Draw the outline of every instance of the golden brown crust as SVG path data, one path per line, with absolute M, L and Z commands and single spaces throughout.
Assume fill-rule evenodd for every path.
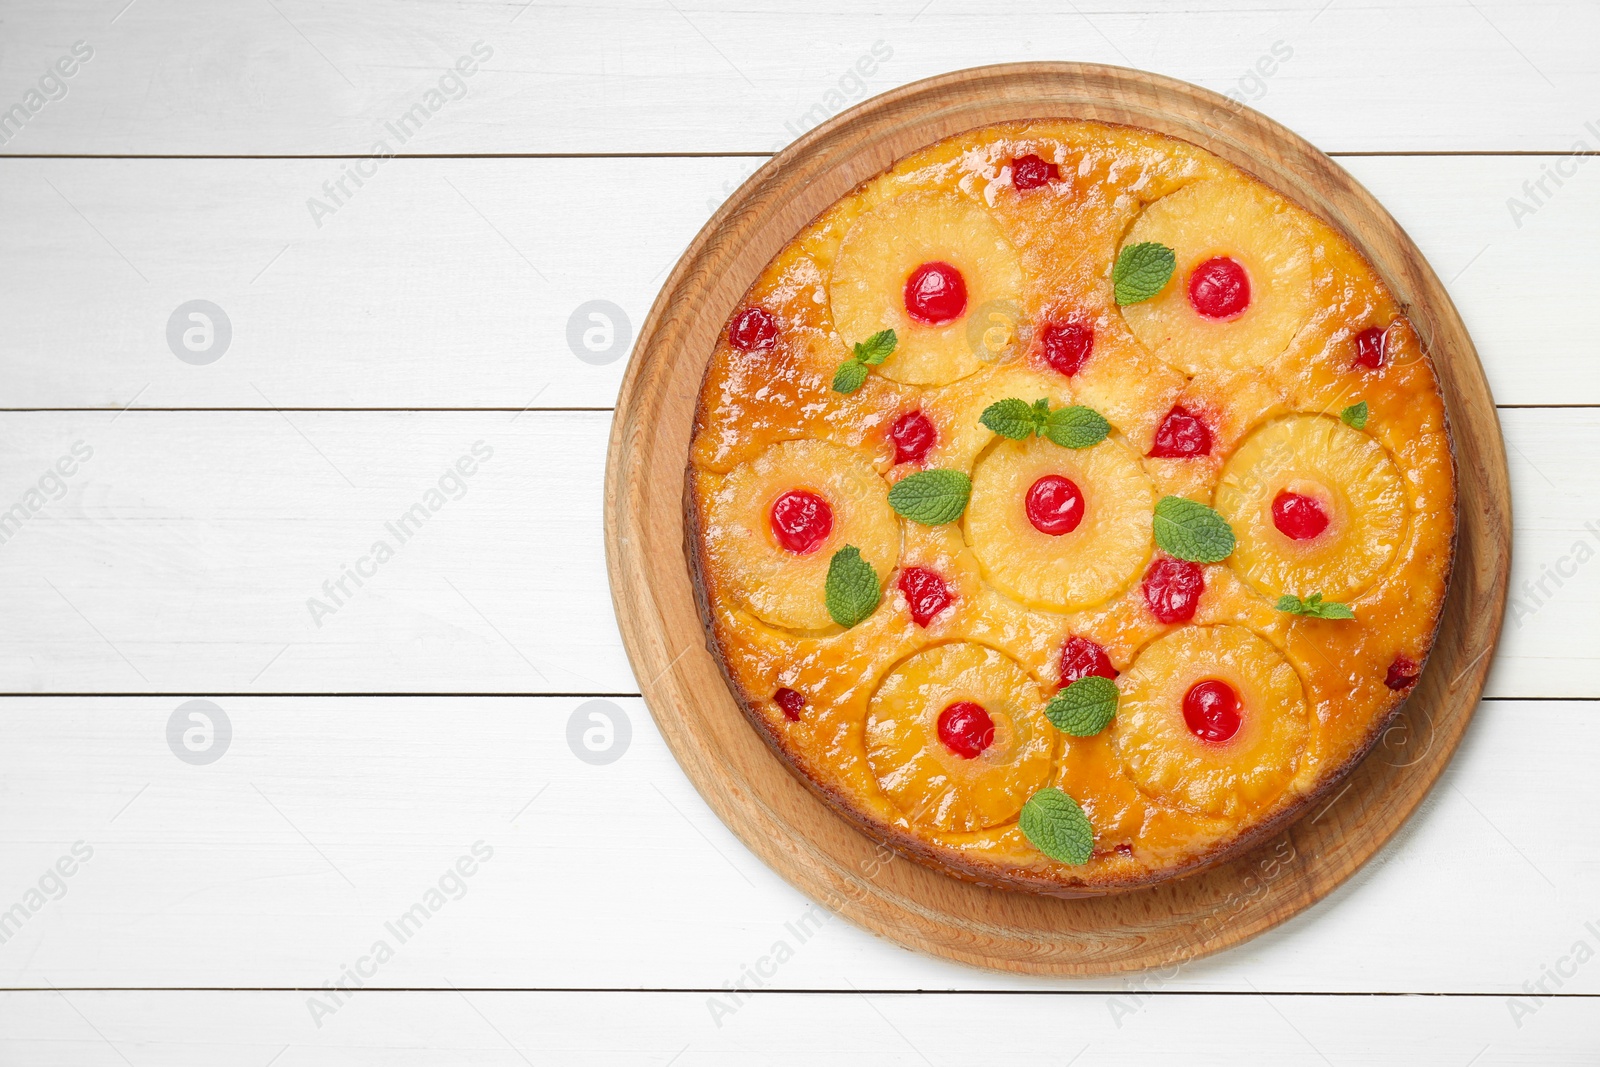
M 1455 469 L 1442 399 L 1421 343 L 1363 257 L 1325 223 L 1292 206 L 1320 260 L 1316 308 L 1282 354 L 1267 367 L 1188 376 L 1163 365 L 1135 337 L 1106 298 L 1108 258 L 1147 204 L 1197 181 L 1255 182 L 1193 145 L 1132 128 L 1090 123 L 1018 123 L 970 132 L 916 153 L 845 197 L 800 233 L 754 284 L 744 304 L 772 307 L 784 334 L 779 346 L 755 359 L 732 350 L 724 333 L 701 390 L 684 490 L 686 553 L 709 646 L 746 717 L 800 781 L 864 833 L 933 868 L 979 884 L 1066 896 L 1117 892 L 1204 870 L 1265 841 L 1331 794 L 1389 730 L 1405 698 L 1382 687 L 1382 669 L 1396 653 L 1424 666 L 1438 626 L 1455 547 Z M 1116 780 L 1117 767 L 1090 775 L 1133 798 L 1107 822 L 1134 844 L 1110 839 L 1086 866 L 1068 867 L 1041 857 L 1011 825 L 964 835 L 930 833 L 887 803 L 858 750 L 867 701 L 886 672 L 922 647 L 962 639 L 997 648 L 1053 688 L 1052 654 L 1063 634 L 1090 628 L 1125 670 L 1154 637 L 1173 630 L 1139 615 L 1135 584 L 1103 605 L 1029 621 L 1023 639 L 1001 648 L 999 626 L 939 623 L 921 632 L 896 610 L 892 585 L 875 616 L 849 632 L 784 631 L 749 615 L 730 580 L 730 564 L 708 527 L 709 503 L 729 472 L 775 442 L 816 437 L 855 451 L 890 479 L 908 472 L 895 467 L 884 439 L 890 415 L 913 404 L 951 416 L 980 410 L 984 399 L 1035 391 L 1100 408 L 1139 455 L 1148 452 L 1157 416 L 1175 401 L 1206 410 L 1218 437 L 1212 460 L 1146 460 L 1159 491 L 1208 499 L 1220 469 L 1246 437 L 1289 412 L 1333 410 L 1349 384 L 1340 375 L 1356 330 L 1373 322 L 1389 326 L 1392 353 L 1383 375 L 1361 381 L 1378 440 L 1406 479 L 1408 521 L 1392 561 L 1353 601 L 1360 617 L 1396 621 L 1355 625 L 1282 617 L 1224 566 L 1207 567 L 1208 602 L 1194 623 L 1244 625 L 1265 636 L 1295 665 L 1313 698 L 1314 733 L 1290 789 L 1227 824 L 1163 805 Z M 848 353 L 829 317 L 824 295 L 838 242 L 864 211 L 897 192 L 966 186 L 1016 236 L 1026 210 L 995 182 L 974 193 L 975 152 L 995 159 L 1037 145 L 1057 148 L 1089 177 L 1062 169 L 1073 192 L 1032 225 L 1084 228 L 1090 264 L 1045 263 L 1033 241 L 1018 240 L 1025 274 L 1050 276 L 1019 299 L 1022 322 L 1052 314 L 1063 303 L 1091 307 L 1110 372 L 1057 383 L 1025 351 L 1015 365 L 986 367 L 944 386 L 905 385 L 875 373 L 859 393 L 841 398 L 827 387 L 833 369 Z M 1014 623 L 1030 613 L 992 590 L 957 532 L 911 527 L 906 530 L 900 564 L 937 560 L 954 581 L 964 610 Z M 790 723 L 773 707 L 772 689 L 803 677 L 817 708 L 816 722 Z M 1094 220 L 1085 206 L 1109 163 L 1143 171 L 1134 194 L 1123 188 Z M 1065 787 L 1110 758 L 1087 742 L 1067 741 L 1085 752 L 1059 755 L 1052 781 Z M 970 466 L 985 443 L 942 442 L 933 466 Z M 1328 682 L 1341 674 L 1363 678 L 1359 688 L 1336 698 Z

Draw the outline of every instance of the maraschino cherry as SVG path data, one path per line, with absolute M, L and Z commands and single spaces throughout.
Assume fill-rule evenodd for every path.
M 1059 169 L 1056 164 L 1047 162 L 1037 155 L 1031 153 L 1012 160 L 1011 166 L 1013 184 L 1020 192 L 1042 187 L 1052 180 L 1059 178 Z
M 1064 687 L 1079 679 L 1092 676 L 1115 680 L 1119 673 L 1111 663 L 1105 649 L 1094 641 L 1078 636 L 1069 636 L 1063 646 L 1060 661 L 1060 685 Z
M 826 540 L 833 527 L 833 512 L 826 500 L 812 492 L 797 489 L 784 492 L 771 505 L 769 518 L 771 527 L 776 538 L 783 547 L 798 554 L 805 554 L 815 550 Z
M 1196 611 L 1199 599 L 1205 588 L 1203 572 L 1197 564 L 1162 555 L 1152 564 L 1143 580 L 1142 589 L 1147 605 L 1156 619 L 1164 624 L 1186 622 L 1192 619 Z
M 1030 487 L 1025 498 L 1025 508 L 1028 519 L 1035 529 L 1050 536 L 1060 536 L 1074 531 L 1084 518 L 1085 506 L 1083 495 L 1076 484 L 1064 476 L 1052 474 L 1040 478 Z
M 802 694 L 793 689 L 786 687 L 781 687 L 774 693 L 773 700 L 780 708 L 788 721 L 800 721 L 801 713 L 806 705 L 806 699 Z
M 1278 531 L 1292 540 L 1308 540 L 1316 537 L 1326 529 L 1329 523 L 1329 518 L 1321 503 L 1313 497 L 1284 490 L 1275 495 L 1272 505 L 1273 522 Z
M 1409 658 L 1402 655 L 1397 657 L 1386 671 L 1385 685 L 1392 690 L 1398 691 L 1410 688 L 1418 679 L 1420 670 L 1417 664 Z
M 1181 405 L 1175 405 L 1157 429 L 1149 456 L 1156 458 L 1186 458 L 1210 454 L 1212 446 L 1212 435 L 1206 423 L 1195 413 Z
M 942 261 L 931 261 L 920 265 L 909 275 L 904 288 L 904 303 L 907 311 L 913 320 L 928 326 L 943 326 L 960 317 L 965 312 L 967 301 L 967 288 L 961 273 L 954 266 Z
M 1072 377 L 1080 371 L 1091 355 L 1095 337 L 1093 327 L 1077 321 L 1047 324 L 1041 329 L 1040 342 L 1044 360 L 1055 370 L 1065 376 Z
M 1355 337 L 1356 355 L 1354 361 L 1356 365 L 1373 370 L 1381 369 L 1385 365 L 1387 356 L 1386 347 L 1386 332 L 1383 328 L 1373 327 L 1362 331 Z
M 940 740 L 950 751 L 965 759 L 976 758 L 993 743 L 995 732 L 993 720 L 980 704 L 970 701 L 960 701 L 949 705 L 941 713 L 937 721 L 937 729 Z
M 769 350 L 775 346 L 778 332 L 776 321 L 765 309 L 758 307 L 747 307 L 737 315 L 729 329 L 729 340 L 731 345 L 740 351 L 749 352 Z
M 910 614 L 917 626 L 926 628 L 935 617 L 953 602 L 955 596 L 938 573 L 930 569 L 912 566 L 902 570 L 898 582 L 898 587 L 905 596 Z
M 903 413 L 890 425 L 889 436 L 895 447 L 895 463 L 920 463 L 937 442 L 937 431 L 933 422 L 919 410 Z
M 1198 265 L 1190 275 L 1188 291 L 1191 304 L 1200 315 L 1215 320 L 1231 319 L 1243 313 L 1249 305 L 1251 296 L 1249 279 L 1244 267 L 1230 257 L 1214 257 Z
M 1193 685 L 1184 696 L 1183 709 L 1186 724 L 1192 733 L 1202 741 L 1218 744 L 1228 741 L 1236 734 L 1241 724 L 1240 703 L 1236 691 L 1226 683 L 1212 678 Z

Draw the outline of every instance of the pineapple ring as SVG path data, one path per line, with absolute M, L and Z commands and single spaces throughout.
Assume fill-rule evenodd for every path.
M 1154 241 L 1175 250 L 1176 268 L 1165 289 L 1152 299 L 1122 307 L 1124 318 L 1141 343 L 1157 356 L 1193 376 L 1208 368 L 1235 370 L 1261 366 L 1283 352 L 1310 316 L 1313 297 L 1313 267 L 1305 227 L 1293 218 L 1293 207 L 1256 182 L 1240 178 L 1197 181 L 1151 204 L 1132 225 L 1123 246 Z M 1250 291 L 1248 307 L 1230 319 L 1219 320 L 1203 317 L 1190 303 L 1189 284 L 1194 268 L 1215 257 L 1229 257 L 1245 269 Z
M 1367 588 L 1393 560 L 1407 521 L 1407 502 L 1403 481 L 1386 452 L 1374 438 L 1325 415 L 1293 415 L 1268 424 L 1247 438 L 1225 465 L 1215 493 L 1215 506 L 1238 536 L 1232 565 L 1250 585 L 1267 596 L 1321 594 L 1330 600 L 1347 600 Z M 1313 498 L 1329 518 L 1327 528 L 1312 538 L 1296 541 L 1278 531 L 1271 512 L 1275 498 L 1284 490 Z
M 1146 646 L 1118 681 L 1121 696 L 1111 740 L 1128 776 L 1153 800 L 1202 814 L 1236 818 L 1269 804 L 1293 778 L 1309 735 L 1309 711 L 1299 675 L 1285 657 L 1268 642 L 1242 626 L 1181 627 Z M 1241 723 L 1230 739 L 1220 743 L 1205 742 L 1192 733 L 1185 719 L 1184 700 L 1191 687 L 1205 680 L 1225 681 L 1239 697 Z
M 878 369 L 888 380 L 915 385 L 942 385 L 970 375 L 983 366 L 986 341 L 969 339 L 969 315 L 998 301 L 1011 308 L 1017 306 L 1023 282 L 1019 256 L 993 218 L 979 205 L 957 194 L 919 193 L 892 199 L 860 217 L 845 236 L 833 265 L 829 288 L 834 325 L 847 347 L 887 328 L 896 331 L 897 349 Z M 904 292 L 908 278 L 921 264 L 943 261 L 959 270 L 966 286 L 966 311 L 947 324 L 932 326 L 913 320 L 906 310 Z
M 1032 608 L 1069 612 L 1103 603 L 1125 590 L 1138 577 L 1153 551 L 1152 519 L 1155 500 L 1153 485 L 1131 449 L 1111 437 L 1088 449 L 1070 450 L 1036 436 L 1021 442 L 1000 440 L 977 461 L 972 478 L 973 485 L 964 531 L 988 581 L 1008 596 Z M 1036 480 L 1052 474 L 1066 477 L 1076 485 L 1084 498 L 1083 519 L 1071 532 L 1053 536 L 1036 529 L 1026 513 L 1025 498 Z
M 856 452 L 832 443 L 802 440 L 778 443 L 731 471 L 711 500 L 705 534 L 706 551 L 718 573 L 726 575 L 737 595 L 754 615 L 775 626 L 806 631 L 836 629 L 825 604 L 825 582 L 832 555 L 847 545 L 854 545 L 878 575 L 880 588 L 896 565 L 901 547 L 899 521 L 887 501 L 888 485 Z M 832 510 L 832 530 L 816 548 L 801 555 L 782 546 L 773 533 L 769 512 L 778 497 L 796 488 L 821 496 Z
M 1008 656 L 980 644 L 955 642 L 923 650 L 905 660 L 884 678 L 871 700 L 865 727 L 867 760 L 880 787 L 910 823 L 955 832 L 975 831 L 1016 821 L 1025 801 L 1047 782 L 1055 750 L 1055 732 L 1042 713 L 1047 697 L 1039 684 Z M 970 760 L 950 750 L 939 737 L 938 720 L 945 708 L 964 700 L 980 704 L 994 722 L 994 741 Z

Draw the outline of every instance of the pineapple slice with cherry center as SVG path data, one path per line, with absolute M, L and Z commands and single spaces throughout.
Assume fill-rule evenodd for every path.
M 1205 815 L 1237 817 L 1268 805 L 1294 777 L 1309 735 L 1309 711 L 1298 672 L 1274 646 L 1243 626 L 1186 626 L 1154 641 L 1142 651 L 1118 682 L 1121 695 L 1111 739 L 1125 771 L 1144 793 L 1159 802 Z
M 908 658 L 886 676 L 870 702 L 865 730 L 867 759 L 879 786 L 910 823 L 946 831 L 972 832 L 1016 821 L 1026 800 L 1047 782 L 1055 750 L 1055 732 L 1043 714 L 1046 693 L 1012 658 L 985 646 L 965 641 L 934 646 Z
M 1248 437 L 1225 465 L 1213 498 L 1216 508 L 1237 534 L 1233 566 L 1254 589 L 1268 596 L 1320 594 L 1330 600 L 1349 600 L 1370 586 L 1395 557 L 1406 526 L 1407 504 L 1403 482 L 1387 453 L 1373 437 L 1324 415 L 1294 415 L 1271 422 Z
M 1087 449 L 1066 449 L 1038 436 L 1022 441 L 998 440 L 978 461 L 973 472 L 971 497 L 965 520 L 965 533 L 988 581 L 1012 598 L 1032 608 L 1066 611 L 1096 606 L 1126 589 L 1138 576 L 1152 551 L 1153 486 L 1133 452 L 1112 436 Z
M 753 614 L 772 625 L 805 632 L 837 629 L 826 608 L 825 583 L 832 555 L 846 545 L 854 545 L 876 572 L 881 587 L 897 563 L 901 545 L 900 522 L 888 503 L 886 483 L 860 455 L 845 447 L 821 441 L 802 440 L 773 444 L 751 461 L 732 470 L 712 498 L 705 535 L 707 552 L 717 557 L 740 598 Z
M 1230 371 L 1260 366 L 1281 354 L 1310 316 L 1313 299 L 1313 268 L 1308 236 L 1285 202 L 1264 187 L 1246 179 L 1218 178 L 1195 182 L 1151 204 L 1131 226 L 1123 247 L 1154 241 L 1173 250 L 1177 267 L 1164 289 L 1153 298 L 1122 307 L 1124 318 L 1141 343 L 1157 356 L 1192 376 L 1210 368 Z
M 844 237 L 832 268 L 829 293 L 835 328 L 848 348 L 883 329 L 894 329 L 898 346 L 877 371 L 892 381 L 917 385 L 942 385 L 970 375 L 986 363 L 985 354 L 1006 349 L 1009 339 L 995 336 L 992 307 L 1016 308 L 1023 283 L 1019 256 L 992 217 L 975 202 L 951 193 L 913 193 L 882 203 L 859 218 Z

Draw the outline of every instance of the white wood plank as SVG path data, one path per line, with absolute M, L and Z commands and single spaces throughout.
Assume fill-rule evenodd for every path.
M 0 315 L 9 325 L 4 407 L 318 407 L 608 407 L 614 402 L 630 341 L 672 264 L 711 212 L 706 205 L 746 160 L 393 160 L 319 229 L 305 205 L 345 164 L 336 160 L 1 160 L 0 224 L 11 235 L 0 250 L 0 262 L 19 282 L 0 293 Z M 218 305 L 231 323 L 232 339 L 213 363 L 193 365 L 177 358 L 166 337 L 169 319 L 180 305 L 196 298 Z M 594 299 L 618 304 L 625 313 L 598 365 L 580 359 L 566 339 L 569 321 Z M 613 181 L 592 181 L 595 167 L 624 171 Z
M 0 414 L 0 513 L 15 503 L 42 503 L 36 515 L 0 526 L 0 586 L 8 591 L 9 609 L 0 613 L 0 692 L 637 692 L 616 630 L 603 562 L 602 478 L 609 414 L 602 412 L 129 412 Z M 1600 696 L 1600 666 L 1589 635 L 1600 604 L 1600 568 L 1588 562 L 1599 548 L 1600 410 L 1503 411 L 1515 496 L 1514 603 L 1488 691 L 1501 696 Z M 419 532 L 403 542 L 388 528 L 479 440 L 495 452 Z M 347 578 L 340 604 L 324 590 L 381 540 L 396 553 L 359 589 Z M 59 501 L 29 498 L 29 489 L 61 490 L 48 472 L 80 440 L 94 457 L 75 468 Z M 336 610 L 313 617 L 312 598 Z
M 1600 404 L 1600 375 L 1593 370 L 1600 351 L 1600 310 L 1587 295 L 1600 285 L 1600 266 L 1591 266 L 1584 250 L 1600 245 L 1600 157 L 1347 157 L 1338 161 L 1377 196 L 1410 234 L 1446 286 L 1477 347 L 1498 404 Z M 1543 283 L 1553 264 L 1563 264 Z M 1544 191 L 1526 189 L 1540 181 Z
M 509 1065 L 550 1062 L 578 1065 L 810 1065 L 817 1062 L 866 1067 L 1032 1062 L 1090 1067 L 1173 1061 L 1205 1067 L 1264 1061 L 1291 1067 L 1410 1064 L 1426 1067 L 1522 1064 L 1552 1067 L 1593 1064 L 1600 1004 L 1584 998 L 1554 998 L 1516 1030 L 1498 1000 L 1471 998 L 1212 996 L 1159 998 L 1144 1014 L 1116 1025 L 1098 997 L 952 994 L 909 997 L 859 993 L 762 995 L 716 1026 L 699 994 L 454 992 L 372 993 L 360 995 L 317 1030 L 309 1021 L 304 992 L 54 992 L 0 993 L 0 1055 L 38 1067 L 122 1067 L 125 1062 L 204 1067 L 412 1065 Z
M 19 501 L 77 441 L 94 453 L 66 482 L 66 495 L 29 518 L 0 551 L 0 584 L 31 604 L 0 621 L 0 686 L 7 690 L 298 691 L 314 677 L 313 691 L 609 692 L 635 689 L 612 617 L 603 559 L 600 497 L 608 413 L 133 413 L 13 414 L 0 418 L 6 502 Z M 466 479 L 449 472 L 479 443 L 493 453 Z M 415 517 L 401 529 L 400 516 L 439 503 L 419 531 Z M 359 567 L 370 573 L 359 588 L 343 571 Z M 378 541 L 394 555 L 378 564 Z
M 615 361 L 597 366 L 579 359 L 568 341 L 568 324 L 584 303 L 601 298 L 621 307 L 631 338 L 671 265 L 717 203 L 761 160 L 724 158 L 596 160 L 480 159 L 392 160 L 318 229 L 305 204 L 348 163 L 331 160 L 0 160 L 0 271 L 11 281 L 0 293 L 0 319 L 7 323 L 7 374 L 0 393 L 3 407 L 505 407 L 610 406 L 625 366 L 626 338 L 613 337 Z M 1592 373 L 1600 309 L 1587 295 L 1600 286 L 1600 268 L 1588 251 L 1600 242 L 1600 163 L 1512 156 L 1347 158 L 1343 162 L 1399 216 L 1451 289 L 1480 349 L 1498 400 L 1507 404 L 1600 403 L 1600 376 Z M 217 361 L 197 366 L 179 360 L 167 344 L 167 323 L 179 305 L 199 297 L 219 305 L 232 323 L 232 341 Z M 1507 198 L 1528 200 L 1522 183 L 1543 179 L 1552 197 L 1513 221 Z M 1552 164 L 1577 171 L 1559 190 L 1543 175 Z
M 1589 771 L 1600 757 L 1600 709 L 1592 702 L 1486 702 L 1443 780 L 1407 826 L 1354 881 L 1283 927 L 1220 956 L 1145 977 L 1072 982 L 1006 978 L 902 951 L 820 911 L 747 852 L 693 793 L 636 697 L 613 701 L 632 741 L 606 766 L 579 760 L 566 737 L 580 698 L 218 698 L 232 732 L 221 758 L 201 767 L 177 759 L 166 735 L 179 698 L 1 699 L 0 910 L 11 908 L 80 840 L 93 854 L 0 943 L 0 987 L 321 987 L 360 965 L 368 985 L 402 988 L 720 989 L 743 980 L 776 989 L 1093 990 L 1126 996 L 1144 991 L 1436 992 L 1522 995 L 1525 980 L 1564 994 L 1600 994 L 1600 962 L 1570 960 L 1578 941 L 1600 951 L 1600 858 L 1584 844 L 1600 836 Z M 424 924 L 402 941 L 391 928 L 478 844 L 493 854 L 450 884 Z M 1543 977 L 1545 967 L 1566 971 L 1559 988 Z M 1098 999 L 1084 1010 L 1102 1016 L 1114 1006 Z M 1495 1001 L 1483 1007 L 1505 1021 L 1510 1009 Z M 393 958 L 369 959 L 382 939 Z
M 444 97 L 404 152 L 764 151 L 791 139 L 804 122 L 865 96 L 933 74 L 985 63 L 1041 59 L 1101 62 L 1156 70 L 1246 98 L 1329 150 L 1565 150 L 1594 114 L 1600 76 L 1586 47 L 1600 31 L 1600 11 L 1584 3 L 1418 2 L 1379 8 L 1324 0 L 1255 0 L 1222 8 L 1168 1 L 1078 3 L 1051 10 L 1016 0 L 897 0 L 868 6 L 842 2 L 747 5 L 719 2 L 660 4 L 645 0 L 559 5 L 537 0 L 411 0 L 374 7 L 293 0 L 218 10 L 200 1 L 124 4 L 91 0 L 29 0 L 11 5 L 2 100 L 19 102 L 75 40 L 86 40 L 95 53 L 66 83 L 67 96 L 41 106 L 3 151 L 192 154 L 363 153 L 478 42 L 491 53 L 456 101 Z

